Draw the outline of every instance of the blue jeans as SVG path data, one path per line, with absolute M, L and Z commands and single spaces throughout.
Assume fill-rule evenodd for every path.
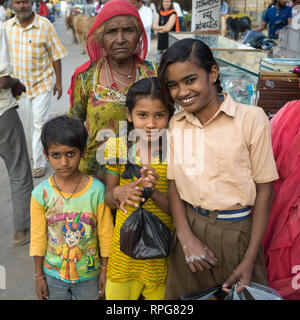
M 179 20 L 180 27 L 180 31 L 186 32 L 184 31 L 186 31 L 185 28 L 184 19 L 182 16 L 178 18 Z
M 99 293 L 99 284 L 98 277 L 89 280 L 85 280 L 80 282 L 74 283 L 68 283 L 61 280 L 53 277 L 46 274 L 46 280 L 48 288 L 48 300 L 97 300 Z
M 263 34 L 260 30 L 259 32 L 253 31 L 249 31 L 245 37 L 242 43 L 244 44 L 249 43 L 253 40 L 255 40 L 260 38 L 264 35 Z

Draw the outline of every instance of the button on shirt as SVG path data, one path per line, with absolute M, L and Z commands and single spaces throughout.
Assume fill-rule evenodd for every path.
M 170 180 L 174 180 L 181 199 L 195 206 L 199 206 L 208 210 L 229 210 L 254 205 L 256 194 L 256 188 L 255 183 L 266 183 L 278 179 L 272 148 L 269 121 L 262 109 L 258 107 L 245 105 L 236 102 L 226 93 L 225 98 L 218 111 L 204 126 L 194 114 L 184 111 L 174 115 L 169 124 L 168 172 L 166 177 Z
M 58 60 L 67 55 L 66 51 L 59 40 L 53 27 L 49 20 L 36 14 L 32 24 L 24 28 L 21 26 L 16 16 L 13 18 L 5 22 L 5 27 L 7 32 L 10 50 L 11 58 L 13 62 L 13 75 L 21 80 L 26 87 L 26 92 L 25 96 L 28 98 L 32 98 L 51 90 L 52 88 L 52 78 L 54 70 L 51 62 Z
M 10 59 L 9 50 L 5 29 L 3 24 L 0 20 L 0 44 L 1 42 L 0 51 L 0 78 L 2 77 L 9 76 L 12 72 L 11 60 Z M 9 109 L 17 105 L 16 101 L 13 97 L 11 91 L 11 89 L 0 89 L 0 116 Z

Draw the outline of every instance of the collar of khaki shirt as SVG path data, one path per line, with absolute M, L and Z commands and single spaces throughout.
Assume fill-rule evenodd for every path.
M 192 113 L 185 111 L 183 111 L 173 116 L 175 117 L 177 121 L 179 121 L 184 118 L 186 118 L 186 120 L 199 127 L 202 128 L 206 126 L 212 121 L 222 112 L 223 112 L 229 116 L 234 117 L 236 112 L 237 104 L 231 97 L 231 96 L 226 93 L 222 94 L 224 97 L 224 99 L 219 109 L 211 119 L 203 125 L 201 123 L 197 117 Z
M 25 30 L 26 30 L 30 29 L 34 27 L 38 29 L 39 27 L 40 29 L 39 19 L 38 15 L 35 13 L 34 12 L 35 17 L 32 23 L 25 28 L 22 27 L 16 15 L 12 20 L 11 25 L 17 25 L 24 29 Z

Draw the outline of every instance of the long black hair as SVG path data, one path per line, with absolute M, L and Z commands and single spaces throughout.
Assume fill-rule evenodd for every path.
M 169 90 L 167 86 L 168 78 L 168 67 L 172 64 L 178 62 L 184 62 L 188 61 L 203 69 L 208 73 L 210 73 L 214 65 L 219 66 L 213 56 L 212 52 L 208 46 L 202 41 L 197 39 L 187 38 L 182 40 L 177 41 L 166 50 L 162 56 L 160 62 L 158 70 L 158 77 L 159 85 L 165 96 L 169 104 L 173 102 L 173 101 L 169 93 Z M 222 88 L 220 80 L 220 76 L 219 75 L 215 83 L 217 93 L 221 93 L 223 89 Z

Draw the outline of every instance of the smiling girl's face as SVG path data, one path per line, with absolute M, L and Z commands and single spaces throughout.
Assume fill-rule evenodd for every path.
M 159 137 L 159 131 L 166 128 L 168 124 L 169 118 L 169 112 L 160 99 L 156 98 L 151 98 L 150 96 L 146 96 L 138 99 L 137 100 L 131 113 L 128 108 L 126 108 L 127 120 L 130 122 L 132 122 L 135 129 L 140 129 L 140 137 L 144 140 L 149 142 L 157 140 Z
M 196 114 L 210 108 L 213 105 L 217 95 L 215 83 L 218 76 L 218 66 L 213 66 L 210 73 L 207 73 L 204 69 L 189 61 L 183 62 L 176 62 L 168 66 L 167 86 L 171 97 L 178 104 L 187 111 Z

